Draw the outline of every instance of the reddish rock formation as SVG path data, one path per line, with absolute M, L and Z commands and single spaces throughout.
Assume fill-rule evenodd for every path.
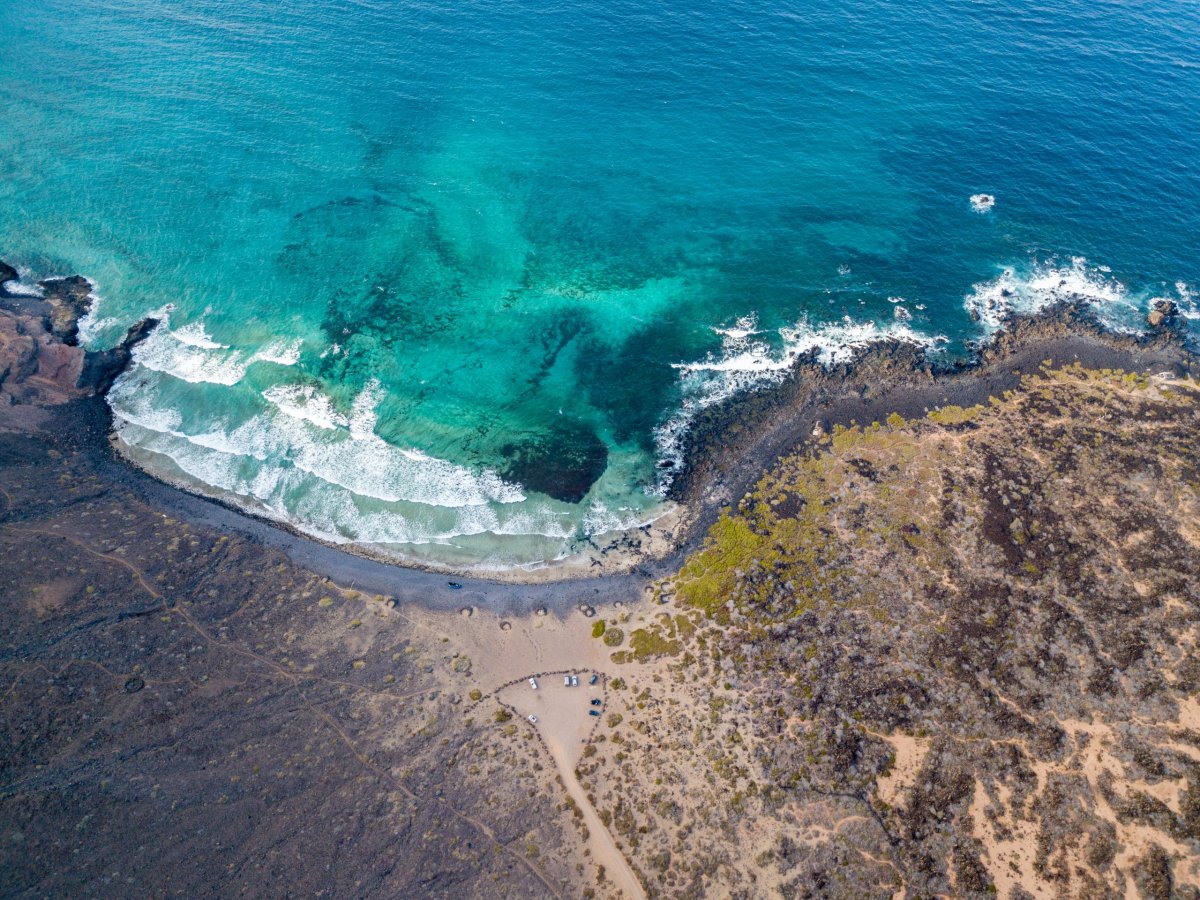
M 0 406 L 22 405 L 36 408 L 61 404 L 73 399 L 106 392 L 130 360 L 133 346 L 148 335 L 157 322 L 151 319 L 144 320 L 131 328 L 121 343 L 106 351 L 88 351 L 78 345 L 78 322 L 87 313 L 93 299 L 90 283 L 82 276 L 40 281 L 43 297 L 11 293 L 2 286 L 17 279 L 16 270 L 0 262 Z

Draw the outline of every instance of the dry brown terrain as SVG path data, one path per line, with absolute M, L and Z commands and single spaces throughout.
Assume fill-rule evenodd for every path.
M 1200 897 L 1200 448 L 1200 385 L 1191 380 L 1069 368 L 1026 381 L 1021 388 L 974 409 L 944 408 L 924 419 L 837 430 L 814 450 L 783 460 L 715 531 L 709 545 L 664 587 L 668 604 L 637 612 L 615 661 L 613 726 L 597 737 L 580 767 L 583 781 L 653 896 L 973 897 Z

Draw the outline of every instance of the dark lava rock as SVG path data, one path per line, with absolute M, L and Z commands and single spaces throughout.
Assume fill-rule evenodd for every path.
M 92 352 L 86 354 L 77 385 L 79 388 L 91 389 L 97 394 L 102 395 L 108 391 L 116 379 L 129 363 L 132 355 L 132 348 L 146 338 L 158 324 L 158 320 L 150 318 L 143 320 L 130 328 L 125 337 L 117 346 L 108 350 Z
M 89 311 L 92 301 L 91 284 L 84 276 L 75 275 L 64 278 L 49 279 L 39 282 L 52 309 L 50 322 L 52 333 L 70 347 L 78 344 L 78 321 Z
M 0 284 L 5 282 L 19 279 L 19 274 L 17 270 L 0 260 Z
M 608 449 L 592 430 L 583 426 L 555 422 L 543 432 L 531 435 L 524 443 L 506 445 L 501 451 L 508 461 L 501 474 L 505 479 L 564 502 L 578 503 L 606 469 Z
M 131 694 L 139 692 L 144 688 L 145 684 L 144 680 L 140 677 L 135 675 L 127 679 L 124 684 L 124 691 Z

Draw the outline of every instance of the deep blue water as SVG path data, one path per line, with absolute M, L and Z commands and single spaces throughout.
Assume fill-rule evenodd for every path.
M 1194 319 L 1200 274 L 1200 6 L 1183 2 L 754 2 L 657 6 L 627 2 L 429 4 L 319 0 L 6 0 L 0 11 L 0 255 L 37 277 L 79 271 L 93 278 L 103 299 L 87 334 L 102 345 L 146 313 L 167 308 L 168 318 L 111 398 L 129 454 L 155 472 L 290 520 L 312 532 L 457 566 L 534 563 L 571 553 L 585 536 L 651 518 L 688 411 L 742 386 L 768 383 L 791 351 L 819 345 L 831 359 L 886 333 L 924 342 L 937 353 L 987 335 L 1006 306 L 1032 308 L 1066 292 L 1084 293 L 1115 327 L 1138 327 L 1152 298 L 1171 297 Z M 968 198 L 992 193 L 994 208 L 976 213 Z

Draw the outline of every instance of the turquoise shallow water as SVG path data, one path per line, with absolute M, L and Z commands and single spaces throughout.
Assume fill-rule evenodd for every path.
M 574 552 L 587 537 L 654 517 L 691 410 L 740 388 L 770 383 L 792 352 L 817 347 L 830 360 L 886 333 L 921 342 L 936 354 L 986 336 L 1008 308 L 1033 308 L 1066 293 L 1083 294 L 1114 327 L 1137 327 L 1153 297 L 1171 297 L 1194 320 L 1200 271 L 1200 13 L 1194 3 L 940 2 L 736 3 L 651 8 L 635 3 L 414 3 L 335 0 L 9 0 L 0 7 L 0 255 L 37 277 L 83 271 L 103 297 L 86 337 L 101 346 L 152 310 L 167 317 L 111 397 L 122 436 L 143 465 L 336 540 L 356 540 L 415 559 L 461 566 L 536 564 Z M 978 213 L 968 198 L 993 193 L 994 208 Z

